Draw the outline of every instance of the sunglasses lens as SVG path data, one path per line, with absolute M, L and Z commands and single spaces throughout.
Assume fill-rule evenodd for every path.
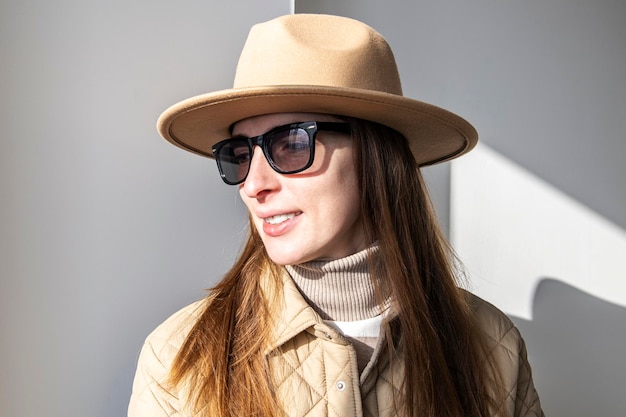
M 218 164 L 222 179 L 228 184 L 235 185 L 245 181 L 249 171 L 254 147 L 258 146 L 263 148 L 263 153 L 271 167 L 277 172 L 283 174 L 291 174 L 303 171 L 310 166 L 313 160 L 313 143 L 317 125 L 311 122 L 287 125 L 279 127 L 263 135 L 251 138 L 237 137 L 225 140 L 215 145 L 213 149 L 214 156 Z
M 247 175 L 249 169 L 251 154 L 249 145 L 246 140 L 231 140 L 220 147 L 215 156 L 220 168 L 223 180 L 229 184 L 236 184 L 242 181 Z
M 310 138 L 308 133 L 303 128 L 295 127 L 290 129 L 274 132 L 270 137 L 266 138 L 268 151 L 275 167 L 283 173 L 292 173 L 300 171 L 309 165 L 312 156 Z

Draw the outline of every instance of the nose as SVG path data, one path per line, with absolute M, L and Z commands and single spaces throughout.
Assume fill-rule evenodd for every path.
M 242 186 L 244 193 L 251 198 L 257 198 L 264 195 L 273 190 L 278 186 L 278 175 L 271 167 L 265 157 L 262 150 L 258 146 L 254 146 L 248 174 Z

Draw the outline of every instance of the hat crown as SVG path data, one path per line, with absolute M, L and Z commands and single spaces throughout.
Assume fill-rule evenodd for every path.
M 369 26 L 350 18 L 328 15 L 296 14 L 277 18 L 254 26 L 251 30 L 240 57 L 233 88 L 204 94 L 186 99 L 167 109 L 159 118 L 158 129 L 162 136 L 179 147 L 201 155 L 212 157 L 212 145 L 230 135 L 232 125 L 238 121 L 259 115 L 288 112 L 325 113 L 366 120 L 390 127 L 406 137 L 418 165 L 428 165 L 455 158 L 473 148 L 478 138 L 476 131 L 466 120 L 444 109 L 403 96 L 396 63 L 392 51 L 383 37 Z
M 253 26 L 240 56 L 234 82 L 234 88 L 245 88 L 282 85 L 319 86 L 366 90 L 402 95 L 401 84 L 395 60 L 391 49 L 385 39 L 371 27 L 353 19 L 337 16 L 306 14 L 295 14 L 281 17 Z

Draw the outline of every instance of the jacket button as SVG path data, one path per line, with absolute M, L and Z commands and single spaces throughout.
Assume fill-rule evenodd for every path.
M 336 384 L 336 388 L 340 391 L 344 391 L 346 387 L 346 383 L 345 382 L 340 380 Z

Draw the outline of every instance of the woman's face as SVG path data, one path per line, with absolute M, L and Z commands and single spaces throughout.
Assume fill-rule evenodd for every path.
M 359 187 L 354 159 L 354 145 L 349 135 L 337 132 L 319 131 L 316 138 L 315 159 L 312 166 L 303 172 L 287 175 L 279 174 L 271 168 L 259 147 L 255 146 L 248 175 L 244 183 L 240 184 L 240 196 L 247 207 L 271 259 L 279 265 L 293 265 L 313 260 L 341 258 L 365 249 L 367 245 L 360 221 Z M 260 135 L 275 127 L 295 122 L 322 121 L 340 121 L 330 115 L 299 113 L 280 113 L 253 117 L 237 122 L 233 128 L 233 135 L 241 135 L 249 137 Z

